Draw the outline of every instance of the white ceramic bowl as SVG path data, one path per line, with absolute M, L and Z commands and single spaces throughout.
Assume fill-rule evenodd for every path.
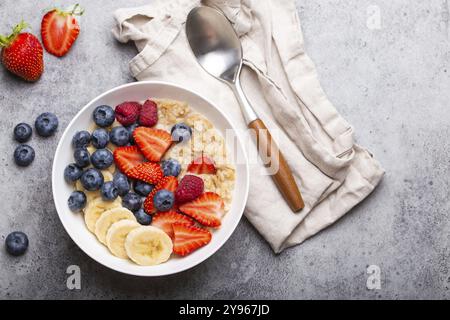
M 74 187 L 65 182 L 63 174 L 64 168 L 70 163 L 74 162 L 71 140 L 76 131 L 88 129 L 92 126 L 92 111 L 99 105 L 105 104 L 113 107 L 124 101 L 143 101 L 150 97 L 157 98 L 168 98 L 188 102 L 191 108 L 205 115 L 224 136 L 227 129 L 234 129 L 233 124 L 218 106 L 195 93 L 172 84 L 161 82 L 137 82 L 115 88 L 99 96 L 86 105 L 74 118 L 67 127 L 59 142 L 54 158 L 52 173 L 52 186 L 55 205 L 60 219 L 64 227 L 72 239 L 85 253 L 98 262 L 116 271 L 139 276 L 158 276 L 176 273 L 191 268 L 205 260 L 212 255 L 224 244 L 234 231 L 242 216 L 247 199 L 249 184 L 249 176 L 248 163 L 242 143 L 238 136 L 235 143 L 235 159 L 239 159 L 239 163 L 235 163 L 236 169 L 236 183 L 231 208 L 222 221 L 222 226 L 218 229 L 213 231 L 212 241 L 206 246 L 185 257 L 180 258 L 173 256 L 165 263 L 155 266 L 146 267 L 137 265 L 129 261 L 117 258 L 110 253 L 107 248 L 100 243 L 93 234 L 88 231 L 81 213 L 74 213 L 69 210 L 67 200 Z M 227 146 L 230 153 L 231 145 Z

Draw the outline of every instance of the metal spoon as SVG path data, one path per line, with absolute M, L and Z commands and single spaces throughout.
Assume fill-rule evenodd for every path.
M 240 72 L 242 68 L 243 58 L 242 46 L 238 37 L 231 24 L 222 12 L 209 7 L 198 7 L 191 10 L 186 20 L 186 33 L 189 44 L 199 64 L 210 74 L 228 84 L 234 92 L 239 103 L 245 120 L 248 127 L 255 130 L 256 134 L 259 153 L 267 167 L 278 168 L 277 172 L 272 176 L 275 183 L 291 208 L 295 213 L 304 207 L 304 203 L 297 185 L 293 177 L 291 170 L 263 122 L 259 118 L 243 92 L 240 82 Z

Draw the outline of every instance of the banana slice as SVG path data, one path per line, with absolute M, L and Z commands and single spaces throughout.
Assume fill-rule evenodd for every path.
M 95 234 L 101 243 L 106 244 L 106 237 L 108 230 L 111 226 L 113 224 L 118 221 L 126 219 L 127 220 L 136 221 L 134 214 L 129 210 L 120 206 L 119 208 L 114 208 L 103 212 L 97 221 L 95 225 Z
M 99 190 L 95 191 L 91 191 L 85 190 L 83 186 L 82 185 L 80 180 L 77 180 L 75 186 L 76 190 L 81 191 L 85 193 L 87 199 L 87 203 L 91 202 L 95 199 L 101 197 L 101 194 Z M 104 177 L 104 181 L 106 182 L 111 181 L 113 180 L 113 176 L 112 173 L 107 170 L 102 170 L 104 171 L 101 171 Z
M 101 197 L 97 197 L 90 202 L 88 204 L 84 211 L 84 218 L 88 229 L 93 233 L 95 232 L 95 226 L 97 221 L 104 212 L 111 209 L 120 207 L 122 206 L 120 197 L 113 201 L 104 201 Z
M 156 227 L 148 226 L 142 226 L 129 232 L 125 241 L 125 249 L 129 258 L 139 265 L 148 266 L 160 264 L 168 260 L 173 250 L 173 245 L 169 236 L 164 232 Z
M 121 220 L 114 223 L 108 230 L 106 237 L 106 244 L 109 249 L 111 253 L 120 258 L 125 259 L 129 259 L 125 249 L 125 240 L 129 232 L 139 227 L 141 225 L 135 221 L 129 220 Z

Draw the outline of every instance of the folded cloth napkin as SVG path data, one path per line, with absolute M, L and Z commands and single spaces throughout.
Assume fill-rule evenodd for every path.
M 154 0 L 150 5 L 134 8 L 119 9 L 114 14 L 117 24 L 112 33 L 121 42 L 133 41 L 140 53 L 130 61 L 131 74 L 138 80 L 163 80 L 178 84 L 200 93 L 210 100 L 227 107 L 226 111 L 238 128 L 246 128 L 238 103 L 232 91 L 223 83 L 209 75 L 199 66 L 190 50 L 185 33 L 185 23 L 188 12 L 194 7 L 205 4 L 222 10 L 232 23 L 242 42 L 245 64 L 241 79 L 246 94 L 258 113 L 271 131 L 279 133 L 276 139 L 290 166 L 304 198 L 305 208 L 299 213 L 294 214 L 285 202 L 269 176 L 261 174 L 262 164 L 252 165 L 249 197 L 245 212 L 248 219 L 277 253 L 288 247 L 298 244 L 333 223 L 369 195 L 381 180 L 384 171 L 368 151 L 354 142 L 353 129 L 339 114 L 323 92 L 313 63 L 304 51 L 304 43 L 294 0 L 185 0 L 163 1 Z

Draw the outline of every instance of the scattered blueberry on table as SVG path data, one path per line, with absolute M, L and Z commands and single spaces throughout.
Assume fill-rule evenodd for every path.
M 33 148 L 30 146 L 25 144 L 21 144 L 15 149 L 14 156 L 14 160 L 17 165 L 23 167 L 29 166 L 34 160 L 35 156 L 35 152 Z
M 6 238 L 5 243 L 6 251 L 10 254 L 14 256 L 18 256 L 23 255 L 26 251 L 29 245 L 29 241 L 27 235 L 22 232 L 17 231 L 10 233 Z
M 115 113 L 113 109 L 109 106 L 105 105 L 101 105 L 101 106 L 96 107 L 93 113 L 93 119 L 96 124 L 100 127 L 104 127 L 103 128 L 111 126 L 115 120 Z
M 58 119 L 55 114 L 49 112 L 45 112 L 38 116 L 35 122 L 35 128 L 38 134 L 39 135 L 43 137 L 48 137 L 53 135 L 56 131 L 58 127 L 59 122 Z
M 18 142 L 23 143 L 28 142 L 32 135 L 32 127 L 29 125 L 25 123 L 20 123 L 16 125 L 14 129 L 14 137 Z
M 122 205 L 126 208 L 133 212 L 135 212 L 139 210 L 141 208 L 142 204 L 142 199 L 138 194 L 130 192 L 123 197 L 122 201 Z
M 85 208 L 87 201 L 86 195 L 81 191 L 73 191 L 68 199 L 68 205 L 71 211 L 76 212 L 77 212 Z

